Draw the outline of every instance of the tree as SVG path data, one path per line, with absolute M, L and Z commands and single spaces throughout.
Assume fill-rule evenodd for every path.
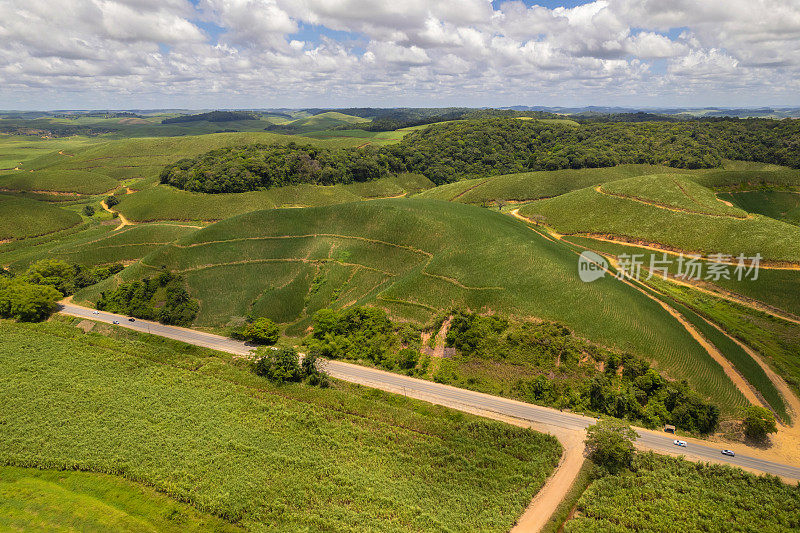
M 298 353 L 293 348 L 281 348 L 279 349 L 267 348 L 261 349 L 257 352 L 259 356 L 254 365 L 254 370 L 257 375 L 265 377 L 269 380 L 277 383 L 292 382 L 300 381 L 304 376 L 299 361 Z
M 777 427 L 774 415 L 767 409 L 759 406 L 751 405 L 745 409 L 745 417 L 743 421 L 744 434 L 749 438 L 756 441 L 763 441 L 767 439 L 768 434 L 777 432 Z
M 116 205 L 120 202 L 118 198 L 114 195 L 110 195 L 106 198 L 105 203 L 108 208 L 110 208 Z
M 250 323 L 244 324 L 236 328 L 232 331 L 231 336 L 236 339 L 255 342 L 260 344 L 273 345 L 276 343 L 279 337 L 279 327 L 271 320 L 265 317 L 261 317 Z
M 273 345 L 277 342 L 279 335 L 279 327 L 271 320 L 261 316 L 249 325 L 249 336 L 250 340 L 263 344 Z
M 73 294 L 76 289 L 75 281 L 77 272 L 74 266 L 64 261 L 55 259 L 43 259 L 31 264 L 21 277 L 22 281 L 39 285 L 50 285 L 64 295 Z
M 0 277 L 0 318 L 13 318 L 19 321 L 42 321 L 55 311 L 57 302 L 63 295 L 51 286 L 31 284 L 18 280 L 10 281 Z
M 586 442 L 590 459 L 603 469 L 612 474 L 630 466 L 635 454 L 634 443 L 637 437 L 636 432 L 627 424 L 621 421 L 610 419 L 603 419 L 596 424 L 588 428 Z
M 404 348 L 398 352 L 397 357 L 397 363 L 400 368 L 405 370 L 409 370 L 415 368 L 419 360 L 420 356 L 420 352 L 414 349 L 410 348 Z
M 92 217 L 95 213 L 95 210 L 93 206 L 89 205 L 85 205 L 83 209 L 83 214 L 88 217 Z

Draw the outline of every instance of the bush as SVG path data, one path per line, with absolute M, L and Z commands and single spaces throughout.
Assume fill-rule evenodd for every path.
M 271 320 L 265 317 L 261 317 L 252 322 L 234 329 L 231 335 L 235 339 L 255 342 L 260 344 L 273 345 L 276 343 L 279 337 L 279 327 Z
M 635 455 L 634 443 L 637 437 L 636 432 L 628 425 L 623 422 L 611 419 L 604 419 L 587 429 L 586 445 L 589 452 L 589 458 L 602 469 L 611 474 L 616 473 L 623 469 L 629 468 Z
M 116 205 L 120 203 L 120 201 L 117 197 L 113 195 L 110 195 L 106 198 L 105 203 L 108 208 L 114 207 Z
M 305 380 L 312 385 L 318 385 L 324 388 L 329 386 L 328 376 L 318 368 L 316 357 L 312 354 L 306 355 L 301 362 L 298 353 L 292 348 L 277 348 L 271 347 L 259 349 L 257 353 L 257 358 L 252 367 L 255 373 L 275 383 L 298 382 Z
M 17 279 L 10 280 L 4 277 L 0 277 L 0 318 L 10 318 L 26 322 L 40 321 L 49 317 L 56 309 L 56 302 L 62 298 L 62 294 L 51 286 L 28 283 Z
M 777 432 L 777 427 L 775 418 L 772 412 L 760 406 L 751 405 L 745 409 L 745 417 L 743 421 L 743 427 L 745 435 L 750 439 L 757 441 L 763 441 L 767 439 L 768 434 Z
M 85 205 L 83 209 L 83 214 L 88 217 L 90 217 L 94 216 L 95 212 L 95 210 L 93 206 L 89 205 Z

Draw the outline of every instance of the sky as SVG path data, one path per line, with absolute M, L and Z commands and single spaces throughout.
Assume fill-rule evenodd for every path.
M 800 105 L 800 0 L 613 0 L 583 1 L 397 0 L 58 0 L 0 0 L 0 109 L 80 109 L 374 107 L 510 106 L 751 107 Z

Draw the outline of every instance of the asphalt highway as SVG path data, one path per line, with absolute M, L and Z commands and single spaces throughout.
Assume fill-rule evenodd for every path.
M 339 361 L 324 361 L 325 370 L 334 378 L 357 383 L 390 392 L 398 393 L 469 412 L 488 412 L 529 422 L 544 428 L 551 427 L 572 430 L 582 430 L 596 422 L 594 418 L 503 398 Z M 138 319 L 132 322 L 125 316 L 95 310 L 72 304 L 66 303 L 61 305 L 61 313 L 107 323 L 118 321 L 119 326 L 192 344 L 239 355 L 247 355 L 253 348 L 245 343 L 217 335 Z M 669 453 L 685 453 L 688 459 L 698 459 L 720 462 L 800 481 L 800 467 L 782 464 L 737 453 L 735 457 L 723 456 L 720 447 L 689 441 L 686 448 L 679 448 L 673 444 L 675 436 L 644 430 L 637 430 L 639 437 L 637 444 L 640 448 Z

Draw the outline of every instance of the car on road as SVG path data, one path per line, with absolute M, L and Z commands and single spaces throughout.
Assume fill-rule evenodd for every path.
M 673 443 L 674 445 L 682 447 L 686 447 L 687 446 L 687 442 L 686 441 L 678 440 L 674 440 Z
M 732 457 L 735 457 L 735 452 L 734 452 L 731 450 L 726 449 L 721 452 L 724 455 Z
M 99 311 L 98 310 L 94 310 L 93 312 L 92 310 L 92 314 L 97 315 L 99 314 Z
M 135 322 L 135 318 L 131 318 L 133 317 L 127 319 L 129 320 L 127 321 L 131 322 Z
M 114 320 L 113 319 L 112 324 L 117 324 L 117 326 L 120 322 L 118 320 Z

